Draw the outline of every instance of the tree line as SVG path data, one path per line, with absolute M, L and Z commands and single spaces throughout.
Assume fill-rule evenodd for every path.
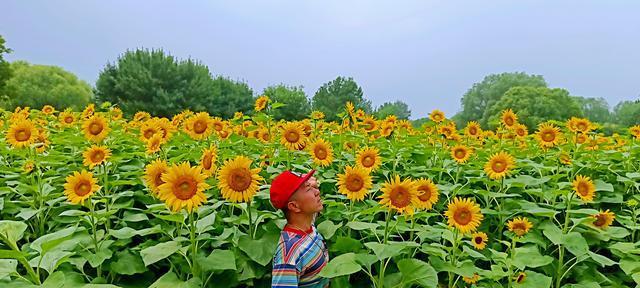
M 18 106 L 39 108 L 48 103 L 60 111 L 69 107 L 79 109 L 89 104 L 108 102 L 118 105 L 128 117 L 143 109 L 155 116 L 170 117 L 184 110 L 203 111 L 224 118 L 231 118 L 236 111 L 251 114 L 253 110 L 253 103 L 258 96 L 265 95 L 287 107 L 274 111 L 276 119 L 299 120 L 307 117 L 313 109 L 323 112 L 327 120 L 338 120 L 337 111 L 349 101 L 353 103 L 356 107 L 381 119 L 393 114 L 400 119 L 410 119 L 411 111 L 407 104 L 399 100 L 385 103 L 374 109 L 370 100 L 365 98 L 362 88 L 350 77 L 339 77 L 322 85 L 312 97 L 308 97 L 301 86 L 273 85 L 256 94 L 247 83 L 222 76 L 214 76 L 207 66 L 194 59 L 179 59 L 159 49 L 138 49 L 125 52 L 114 61 L 106 64 L 93 87 L 73 74 L 59 67 L 33 64 L 23 61 L 7 62 L 3 56 L 13 51 L 5 46 L 5 41 L 0 35 L 0 108 L 10 110 Z M 500 111 L 510 108 L 520 116 L 529 129 L 535 129 L 540 122 L 551 120 L 562 121 L 573 116 L 584 117 L 604 125 L 605 130 L 615 131 L 619 126 L 626 127 L 640 123 L 640 100 L 619 102 L 612 110 L 605 99 L 575 96 L 565 89 L 548 87 L 542 75 L 531 75 L 520 72 L 487 75 L 482 81 L 474 84 L 461 98 L 461 111 L 451 118 L 461 127 L 469 121 L 477 121 L 484 129 L 498 126 Z M 428 118 L 422 118 L 413 121 L 417 127 L 426 122 Z

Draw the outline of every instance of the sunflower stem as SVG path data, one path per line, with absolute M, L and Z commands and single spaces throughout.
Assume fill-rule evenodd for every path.
M 558 288 L 560 287 L 563 273 L 564 255 L 564 246 L 561 244 L 559 244 L 559 254 L 557 270 L 556 275 L 556 283 L 555 287 Z M 570 210 L 571 208 L 571 202 L 573 194 L 574 193 L 569 193 L 569 194 L 567 198 L 567 206 L 565 214 L 565 220 L 562 231 L 563 235 L 566 233 L 568 227 Z
M 196 259 L 197 255 L 197 249 L 196 228 L 194 216 L 193 214 L 196 212 L 189 212 L 190 231 L 191 251 L 191 267 L 192 277 L 199 277 L 199 267 L 198 267 Z
M 450 259 L 452 267 L 455 268 L 456 266 L 457 259 L 456 258 L 456 252 L 458 244 L 458 229 L 453 229 L 455 230 L 454 234 L 453 245 L 451 252 L 451 256 Z M 454 287 L 454 273 L 452 272 L 448 272 L 449 279 L 447 280 L 449 281 L 448 286 L 450 288 Z
M 384 277 L 386 265 L 384 265 L 384 261 L 382 259 L 380 262 L 379 276 L 378 287 L 383 287 L 384 285 Z M 391 217 L 392 211 L 393 210 L 389 209 L 387 211 L 385 229 L 384 233 L 383 244 L 387 244 L 388 232 L 389 224 Z
M 251 239 L 254 239 L 254 234 L 252 234 L 252 226 L 251 203 L 251 198 L 247 203 L 247 209 L 249 221 L 249 228 L 248 232 Z
M 516 245 L 517 237 L 518 236 L 514 236 L 512 239 L 511 243 L 510 252 L 510 261 L 508 264 L 508 287 L 512 287 L 512 278 L 513 274 L 512 265 L 514 261 L 514 256 L 515 252 L 514 250 Z

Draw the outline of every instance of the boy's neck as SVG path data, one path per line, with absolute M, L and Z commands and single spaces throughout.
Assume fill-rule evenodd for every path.
M 312 214 L 295 214 L 289 215 L 291 216 L 287 218 L 287 224 L 292 227 L 303 231 L 308 231 L 311 227 L 315 219 L 316 212 Z

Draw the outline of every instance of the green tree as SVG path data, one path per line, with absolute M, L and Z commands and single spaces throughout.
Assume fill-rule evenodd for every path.
M 229 118 L 236 111 L 248 112 L 251 108 L 252 102 L 252 90 L 244 83 L 239 83 L 223 77 L 213 79 L 208 67 L 192 59 L 180 60 L 159 50 L 138 49 L 134 51 L 128 51 L 121 55 L 114 64 L 108 63 L 101 72 L 97 81 L 95 93 L 99 103 L 107 101 L 119 105 L 127 117 L 138 111 L 145 110 L 153 115 L 169 117 L 186 109 L 190 109 L 194 111 L 207 111 L 213 115 Z
M 84 107 L 91 101 L 92 95 L 91 87 L 84 81 L 77 78 L 77 76 L 57 66 L 37 65 L 33 65 L 23 61 L 17 61 L 10 64 L 13 75 L 6 83 L 6 91 L 8 102 L 5 104 L 7 109 L 13 109 L 18 106 L 27 106 L 38 109 L 45 105 L 51 105 L 59 110 L 69 107 L 79 109 Z
M 4 96 L 4 89 L 6 82 L 11 78 L 12 74 L 10 63 L 4 59 L 4 55 L 2 54 L 7 54 L 12 52 L 12 50 L 5 46 L 5 42 L 4 38 L 0 34 L 0 97 Z
M 378 119 L 383 119 L 390 115 L 395 115 L 399 119 L 407 119 L 411 116 L 411 112 L 408 105 L 401 101 L 396 101 L 394 102 L 387 102 L 383 104 L 376 110 L 375 114 Z
M 482 81 L 473 85 L 464 95 L 462 99 L 462 110 L 458 119 L 457 125 L 464 125 L 469 121 L 478 121 L 483 128 L 487 128 L 489 118 L 493 115 L 488 112 L 491 107 L 501 99 L 501 98 L 510 88 L 519 86 L 536 87 L 547 87 L 547 84 L 542 76 L 538 75 L 530 75 L 520 72 L 510 73 L 494 74 L 486 76 Z
M 356 107 L 361 109 L 370 114 L 372 110 L 371 102 L 363 97 L 363 91 L 352 78 L 337 77 L 336 79 L 322 85 L 315 94 L 312 99 L 312 105 L 313 109 L 323 112 L 327 121 L 338 121 L 338 116 L 337 115 L 350 100 Z
M 609 122 L 611 117 L 609 106 L 607 102 L 604 98 L 586 98 L 578 96 L 574 98 L 578 103 L 581 107 L 585 117 L 595 122 L 602 123 Z
M 274 118 L 278 120 L 282 119 L 289 120 L 302 120 L 310 114 L 311 109 L 311 105 L 309 100 L 302 88 L 303 87 L 289 87 L 283 84 L 278 84 L 280 85 L 271 86 L 264 89 L 261 95 L 267 95 L 272 101 L 282 103 L 287 105 L 273 111 Z
M 640 124 L 640 100 L 633 101 L 623 101 L 619 103 L 614 107 L 613 112 L 614 118 L 616 123 L 625 127 L 627 127 L 635 125 Z
M 491 116 L 489 120 L 489 127 L 494 128 L 498 125 L 502 111 L 511 108 L 518 116 L 519 122 L 525 124 L 530 131 L 537 129 L 539 123 L 550 120 L 564 121 L 573 116 L 581 116 L 583 113 L 579 104 L 574 97 L 570 96 L 568 91 L 563 89 L 557 88 L 552 89 L 544 87 L 513 87 L 506 92 L 502 98 L 489 109 L 487 111 Z

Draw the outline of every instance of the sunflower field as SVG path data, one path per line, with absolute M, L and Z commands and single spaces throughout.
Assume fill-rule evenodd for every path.
M 342 123 L 324 122 L 322 112 L 313 112 L 307 120 L 292 122 L 274 121 L 273 110 L 286 108 L 264 96 L 257 99 L 253 115 L 236 114 L 233 119 L 221 119 L 204 112 L 185 111 L 169 119 L 153 117 L 142 111 L 127 120 L 115 105 L 90 105 L 83 111 L 57 111 L 49 105 L 40 110 L 25 108 L 2 112 L 0 126 L 0 287 L 269 287 L 272 257 L 285 219 L 269 202 L 269 181 L 286 169 L 302 172 L 315 168 L 325 208 L 314 223 L 326 240 L 331 260 L 320 274 L 330 279 L 333 287 L 633 287 L 640 283 L 640 161 L 640 126 L 629 127 L 623 135 L 604 136 L 599 125 L 582 118 L 545 122 L 530 132 L 511 109 L 502 112 L 497 130 L 485 131 L 474 121 L 458 128 L 437 109 L 430 114 L 431 121 L 418 128 L 392 116 L 379 120 L 348 103 L 341 113 Z

